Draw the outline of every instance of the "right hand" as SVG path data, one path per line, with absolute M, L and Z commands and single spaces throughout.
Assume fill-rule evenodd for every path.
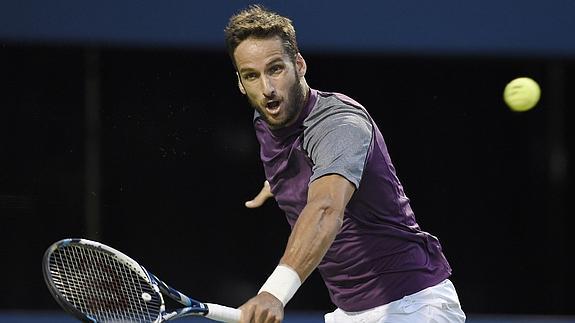
M 261 206 L 268 198 L 273 197 L 273 195 L 271 192 L 271 188 L 269 182 L 266 180 L 261 190 L 252 200 L 245 202 L 245 206 L 248 208 L 256 208 Z
M 240 323 L 279 323 L 283 321 L 284 315 L 284 310 L 282 302 L 271 294 L 266 292 L 262 292 L 245 303 L 239 308 L 242 311 Z

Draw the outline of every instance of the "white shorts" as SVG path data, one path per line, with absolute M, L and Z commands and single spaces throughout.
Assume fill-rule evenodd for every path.
M 425 289 L 413 294 L 406 296 L 399 300 L 367 310 L 359 312 L 347 312 L 338 308 L 334 311 L 325 315 L 325 323 L 332 323 L 424 323 L 440 323 L 465 322 L 466 316 L 462 309 L 454 286 L 450 280 L 447 279 L 442 282 L 434 286 Z

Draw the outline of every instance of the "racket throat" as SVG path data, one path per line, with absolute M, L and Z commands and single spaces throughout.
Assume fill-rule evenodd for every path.
M 189 307 L 178 309 L 176 310 L 171 312 L 162 314 L 162 320 L 165 321 L 174 319 L 186 316 L 206 316 L 208 313 L 208 308 L 204 305 L 201 305 L 197 306 Z

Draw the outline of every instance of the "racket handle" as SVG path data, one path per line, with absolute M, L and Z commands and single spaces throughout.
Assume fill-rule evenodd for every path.
M 217 321 L 231 323 L 239 323 L 241 315 L 241 310 L 234 308 L 220 305 L 211 303 L 204 303 L 208 308 L 208 312 L 204 317 Z

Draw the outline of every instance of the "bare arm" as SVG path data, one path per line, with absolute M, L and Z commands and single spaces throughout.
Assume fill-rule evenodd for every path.
M 284 253 L 279 263 L 285 265 L 296 271 L 302 283 L 318 265 L 333 242 L 342 225 L 345 208 L 355 190 L 355 186 L 341 175 L 332 174 L 321 177 L 310 184 L 307 203 L 298 218 L 291 233 Z M 254 297 L 240 307 L 242 311 L 242 322 L 281 322 L 283 318 L 283 303 L 267 292 L 263 292 Z
M 293 229 L 288 241 L 286 249 L 280 263 L 285 264 L 294 269 L 298 274 L 302 283 L 318 265 L 334 240 L 342 225 L 345 208 L 355 190 L 355 186 L 341 175 L 332 174 L 320 178 L 311 183 L 308 192 L 308 201 L 301 213 Z

